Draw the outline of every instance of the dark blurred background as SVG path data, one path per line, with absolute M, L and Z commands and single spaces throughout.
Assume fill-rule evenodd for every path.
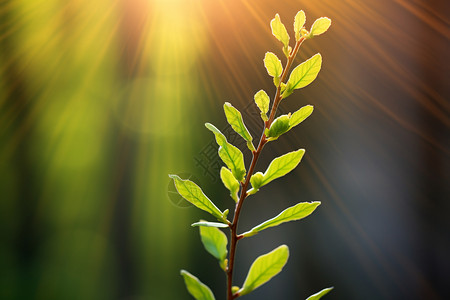
M 450 49 L 449 2 L 444 0 L 325 0 L 321 1 L 171 0 L 2 0 L 0 6 L 0 237 L 0 299 L 190 299 L 178 270 L 187 269 L 212 288 L 218 299 L 225 299 L 225 278 L 214 259 L 201 246 L 198 230 L 188 225 L 208 216 L 177 198 L 167 174 L 174 173 L 194 179 L 222 210 L 234 204 L 218 178 L 218 160 L 214 140 L 203 124 L 210 121 L 229 134 L 229 138 L 244 150 L 242 140 L 231 135 L 221 108 L 225 100 L 242 110 L 247 124 L 257 140 L 262 126 L 252 97 L 260 88 L 274 94 L 271 78 L 266 74 L 262 60 L 267 50 L 282 56 L 280 45 L 271 35 L 269 22 L 277 12 L 292 34 L 292 19 L 299 9 L 306 11 L 308 28 L 319 16 L 328 16 L 334 21 L 328 33 L 304 43 L 297 64 L 320 51 L 324 60 L 318 80 L 284 100 L 280 108 L 285 114 L 309 103 L 316 107 L 312 117 L 277 141 L 266 146 L 256 169 L 263 171 L 274 157 L 302 147 L 308 151 L 298 169 L 268 186 L 245 203 L 239 230 L 244 231 L 300 201 L 323 201 L 316 213 L 302 221 L 286 224 L 239 242 L 235 284 L 241 285 L 252 260 L 283 243 L 290 247 L 291 256 L 283 272 L 245 299 L 302 299 L 328 286 L 336 287 L 325 299 L 449 299 L 450 242 L 449 238 L 450 128 Z

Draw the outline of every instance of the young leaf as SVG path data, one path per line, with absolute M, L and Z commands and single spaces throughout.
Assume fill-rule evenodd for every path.
M 265 173 L 264 172 L 264 177 L 261 186 L 265 185 L 274 180 L 285 175 L 295 168 L 300 162 L 305 152 L 304 148 L 299 150 L 291 152 L 274 159 L 270 164 Z
M 184 270 L 181 270 L 180 274 L 183 276 L 187 289 L 192 296 L 197 300 L 215 300 L 215 298 L 212 292 L 209 287 L 204 284 L 196 277 L 188 272 Z
M 225 101 L 224 108 L 225 113 L 228 123 L 232 126 L 233 130 L 246 140 L 250 150 L 254 151 L 256 150 L 253 145 L 252 142 L 252 137 L 245 125 L 243 121 L 241 113 L 229 103 Z
M 306 18 L 305 14 L 303 10 L 300 10 L 296 15 L 294 21 L 294 29 L 295 35 L 297 42 L 300 38 L 300 34 L 301 30 L 305 24 Z
M 256 103 L 261 112 L 261 118 L 264 120 L 262 121 L 266 121 L 268 120 L 267 113 L 269 109 L 270 98 L 264 90 L 259 90 L 254 96 L 255 103 Z
M 288 115 L 281 115 L 274 120 L 269 129 L 268 130 L 267 128 L 265 133 L 268 138 L 269 141 L 275 140 L 284 133 L 288 131 L 289 131 L 290 127 L 289 124 L 290 116 Z
M 212 255 L 220 261 L 224 261 L 227 255 L 227 238 L 225 234 L 219 229 L 215 227 L 208 227 L 200 226 L 200 232 L 201 240 L 206 250 Z
M 253 263 L 249 271 L 246 279 L 242 288 L 238 292 L 240 296 L 247 294 L 270 280 L 273 277 L 279 273 L 287 262 L 289 255 L 289 248 L 285 245 L 283 245 L 264 255 L 258 257 Z
M 240 186 L 239 182 L 238 182 L 232 174 L 230 170 L 224 167 L 222 167 L 220 173 L 220 177 L 225 187 L 230 191 L 230 195 L 232 199 L 236 202 L 238 201 L 238 193 Z
M 289 45 L 289 40 L 290 38 L 286 29 L 284 25 L 281 21 L 279 14 L 276 14 L 274 19 L 271 20 L 270 25 L 272 30 L 272 34 L 281 42 L 283 43 L 285 49 L 287 49 Z
M 280 77 L 282 73 L 283 69 L 281 61 L 279 59 L 274 53 L 270 52 L 266 52 L 264 60 L 264 64 L 267 71 L 270 76 L 274 77 L 274 81 L 276 86 L 278 86 L 279 85 Z
M 179 176 L 175 175 L 169 175 L 169 177 L 173 179 L 177 190 L 180 195 L 185 199 L 197 207 L 209 213 L 218 219 L 226 222 L 226 218 L 224 217 L 224 213 L 219 210 L 209 198 L 205 195 L 200 187 L 193 182 L 189 180 L 182 180 Z
M 299 220 L 304 218 L 311 214 L 321 203 L 317 201 L 312 203 L 307 202 L 299 203 L 296 205 L 286 209 L 279 214 L 275 217 L 264 222 L 256 226 L 249 231 L 243 234 L 244 237 L 252 236 L 261 231 L 268 228 L 280 225 L 281 224 L 287 222 Z
M 311 83 L 317 76 L 321 68 L 322 60 L 322 56 L 318 53 L 306 61 L 296 67 L 291 73 L 289 79 L 287 83 L 286 89 L 282 97 L 285 98 L 291 94 L 295 89 L 299 89 L 304 87 Z
M 292 115 L 289 120 L 289 124 L 290 128 L 291 128 L 299 124 L 312 114 L 313 110 L 313 106 L 311 105 L 307 105 L 294 112 Z
M 228 223 L 230 222 L 226 219 L 228 215 L 229 211 L 229 209 L 226 209 L 222 214 L 224 221 L 226 221 L 226 223 Z
M 324 289 L 323 290 L 307 298 L 306 300 L 318 300 L 323 296 L 329 292 L 334 288 L 332 287 Z
M 201 226 L 210 227 L 225 228 L 229 226 L 229 225 L 222 223 L 212 222 L 204 221 L 201 221 L 191 224 L 192 227 L 196 227 Z
M 236 147 L 227 142 L 226 138 L 213 124 L 207 123 L 204 125 L 211 131 L 215 134 L 216 140 L 219 146 L 220 146 L 218 152 L 219 156 L 222 160 L 232 172 L 233 176 L 239 181 L 242 182 L 246 173 L 243 155 L 241 151 Z
M 331 24 L 331 19 L 330 19 L 326 17 L 320 17 L 322 18 L 318 18 L 313 24 L 310 31 L 310 37 L 315 36 L 322 34 L 327 31 Z

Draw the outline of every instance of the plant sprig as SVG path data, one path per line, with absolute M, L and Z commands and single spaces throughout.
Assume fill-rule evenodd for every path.
M 274 159 L 264 173 L 255 171 L 255 167 L 261 152 L 266 143 L 274 141 L 310 116 L 314 107 L 308 104 L 295 112 L 275 118 L 278 107 L 281 101 L 289 96 L 297 89 L 303 88 L 315 80 L 321 68 L 322 58 L 319 52 L 289 72 L 303 42 L 327 31 L 331 24 L 331 20 L 325 16 L 316 20 L 309 31 L 304 28 L 306 17 L 304 11 L 299 11 L 294 18 L 295 45 L 292 49 L 289 44 L 290 37 L 278 13 L 270 23 L 272 33 L 282 44 L 282 51 L 288 60 L 284 68 L 279 58 L 272 52 L 266 52 L 263 62 L 268 73 L 273 79 L 276 90 L 269 116 L 270 100 L 266 92 L 261 90 L 255 94 L 254 99 L 264 124 L 258 146 L 254 147 L 253 138 L 244 123 L 241 113 L 227 101 L 224 106 L 226 119 L 236 133 L 243 138 L 252 154 L 252 159 L 247 172 L 244 164 L 243 153 L 236 147 L 228 142 L 226 137 L 213 125 L 206 122 L 205 126 L 214 133 L 219 149 L 219 156 L 226 165 L 220 171 L 221 180 L 235 202 L 233 221 L 227 219 L 229 210 L 221 211 L 203 192 L 200 187 L 191 181 L 182 179 L 175 175 L 170 175 L 174 180 L 176 189 L 181 196 L 197 207 L 211 214 L 218 222 L 202 220 L 191 225 L 200 228 L 200 236 L 205 249 L 218 260 L 220 266 L 227 275 L 227 300 L 232 300 L 247 294 L 267 282 L 282 270 L 289 258 L 289 248 L 283 245 L 266 254 L 259 256 L 252 264 L 242 287 L 233 286 L 233 273 L 237 242 L 241 239 L 252 236 L 266 229 L 288 222 L 302 219 L 313 213 L 321 202 L 303 202 L 286 209 L 276 216 L 241 234 L 237 232 L 239 218 L 244 202 L 247 197 L 256 193 L 264 186 L 272 181 L 285 175 L 294 169 L 300 162 L 305 152 L 304 148 L 291 152 Z M 182 269 L 181 274 L 184 278 L 189 293 L 197 300 L 215 300 L 211 290 L 197 278 Z M 327 288 L 307 299 L 319 299 L 333 288 Z M 230 232 L 230 245 L 227 251 L 228 240 L 220 228 L 228 228 Z

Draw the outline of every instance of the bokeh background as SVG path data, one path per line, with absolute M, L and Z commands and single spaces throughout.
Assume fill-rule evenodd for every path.
M 252 98 L 260 88 L 273 95 L 272 81 L 266 74 L 262 61 L 266 50 L 282 55 L 279 44 L 271 35 L 269 22 L 277 12 L 292 34 L 292 19 L 299 9 L 306 11 L 308 28 L 317 17 L 328 16 L 334 21 L 328 33 L 304 43 L 297 63 L 320 51 L 324 59 L 323 68 L 316 82 L 294 94 L 281 104 L 281 112 L 293 111 L 306 104 L 314 104 L 315 112 L 308 120 L 275 142 L 267 145 L 257 168 L 263 171 L 274 157 L 302 147 L 308 151 L 297 170 L 268 186 L 243 206 L 241 232 L 298 202 L 319 200 L 323 203 L 313 215 L 302 221 L 286 224 L 239 243 L 235 284 L 241 285 L 253 259 L 283 243 L 290 245 L 291 257 L 282 273 L 245 299 L 302 299 L 328 286 L 336 287 L 325 299 L 449 299 L 450 128 L 450 55 L 449 2 L 444 0 L 319 0 L 309 1 L 227 0 L 2 0 L 0 6 L 0 299 L 190 299 L 178 270 L 187 269 L 213 288 L 218 299 L 224 299 L 225 279 L 213 257 L 203 250 L 197 231 L 188 224 L 208 216 L 176 198 L 167 174 L 174 173 L 193 178 L 222 209 L 233 206 L 217 175 L 219 162 L 212 134 L 202 124 L 210 121 L 230 135 L 221 107 L 226 100 L 243 111 L 248 128 L 259 136 L 261 125 Z M 244 149 L 239 137 L 228 137 Z

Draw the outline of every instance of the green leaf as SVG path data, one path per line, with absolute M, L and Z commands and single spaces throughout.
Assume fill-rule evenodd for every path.
M 283 43 L 285 49 L 287 49 L 289 45 L 289 40 L 290 38 L 286 29 L 284 25 L 281 21 L 279 14 L 276 14 L 274 19 L 271 20 L 270 25 L 272 30 L 272 34 L 281 42 Z
M 291 73 L 289 79 L 287 83 L 286 89 L 282 97 L 285 98 L 291 94 L 295 89 L 299 89 L 304 87 L 310 84 L 317 76 L 321 68 L 322 60 L 322 56 L 318 53 L 306 61 L 296 67 Z
M 259 90 L 254 96 L 255 103 L 256 103 L 261 112 L 261 118 L 264 120 L 262 121 L 266 121 L 268 120 L 267 113 L 269 109 L 270 99 L 266 92 L 263 90 Z
M 243 155 L 241 151 L 236 147 L 227 142 L 226 138 L 213 124 L 207 123 L 204 125 L 211 131 L 215 134 L 216 140 L 218 145 L 220 146 L 218 152 L 219 156 L 222 160 L 232 172 L 233 176 L 239 181 L 242 182 L 246 173 Z
M 206 250 L 212 255 L 220 261 L 225 261 L 227 254 L 227 238 L 225 234 L 219 229 L 215 227 L 208 227 L 200 226 L 200 232 L 201 240 Z
M 282 115 L 278 117 L 272 122 L 272 123 L 269 129 L 268 130 L 267 128 L 265 133 L 268 138 L 269 141 L 275 140 L 284 133 L 288 131 L 290 128 L 289 124 L 290 116 L 288 115 Z
M 323 296 L 325 295 L 333 289 L 333 287 L 328 288 L 324 289 L 323 290 L 307 298 L 306 300 L 318 300 Z
M 264 222 L 256 226 L 249 231 L 243 234 L 245 237 L 252 236 L 261 231 L 265 229 L 279 225 L 286 222 L 294 221 L 302 219 L 310 215 L 321 203 L 317 201 L 312 203 L 307 202 L 299 203 L 296 205 L 286 209 L 279 214 L 275 217 Z
M 232 199 L 236 202 L 238 201 L 238 192 L 240 188 L 240 184 L 232 174 L 232 172 L 228 169 L 224 167 L 222 167 L 220 173 L 220 177 L 225 187 L 230 191 L 230 195 Z
M 264 174 L 264 178 L 261 186 L 265 185 L 274 180 L 285 175 L 294 169 L 300 162 L 305 152 L 304 148 L 299 150 L 291 152 L 274 159 L 269 166 Z
M 330 19 L 326 17 L 320 17 L 322 18 L 318 18 L 313 24 L 310 31 L 310 37 L 315 36 L 317 36 L 326 32 L 331 25 L 331 19 Z
M 232 126 L 233 130 L 246 140 L 250 150 L 254 151 L 256 150 L 253 145 L 252 142 L 252 137 L 245 125 L 243 121 L 241 113 L 229 103 L 225 101 L 224 108 L 225 113 L 228 123 Z
M 224 213 L 219 210 L 209 198 L 205 195 L 200 187 L 193 182 L 189 180 L 182 180 L 179 176 L 175 175 L 169 175 L 169 177 L 173 179 L 177 190 L 180 195 L 185 199 L 197 207 L 209 213 L 218 219 L 227 222 L 226 217 L 224 217 Z
M 223 223 L 212 222 L 204 221 L 201 221 L 191 224 L 192 227 L 196 227 L 200 226 L 211 227 L 224 228 L 228 227 L 228 225 Z
M 305 24 L 306 18 L 305 14 L 303 10 L 300 10 L 296 15 L 294 21 L 294 27 L 295 37 L 297 41 L 300 39 L 300 34 L 301 30 Z
M 290 128 L 291 128 L 299 124 L 312 114 L 313 110 L 313 106 L 311 105 L 307 105 L 294 112 L 290 118 L 289 123 Z
M 242 288 L 238 292 L 240 296 L 244 295 L 249 293 L 263 284 L 267 282 L 273 277 L 279 273 L 287 262 L 289 255 L 289 248 L 285 245 L 283 245 L 264 255 L 258 257 L 253 263 L 249 271 L 246 279 Z
M 215 298 L 212 292 L 209 287 L 202 283 L 198 278 L 186 271 L 185 270 L 181 270 L 180 274 L 184 277 L 185 284 L 190 294 L 197 300 L 215 300 Z
M 269 75 L 275 78 L 279 78 L 281 76 L 283 69 L 282 64 L 280 60 L 274 53 L 270 52 L 266 52 L 264 60 L 264 64 L 267 71 Z

